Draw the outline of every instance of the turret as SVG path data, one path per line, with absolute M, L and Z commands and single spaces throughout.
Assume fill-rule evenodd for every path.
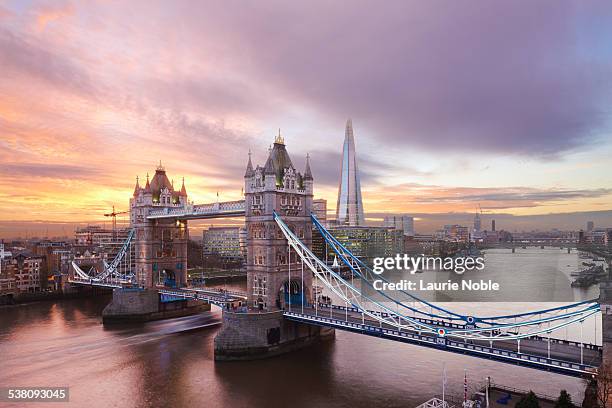
M 179 195 L 185 197 L 187 197 L 187 194 L 185 185 L 184 180 L 184 176 L 182 179 L 182 186 Z
M 303 186 L 307 193 L 312 194 L 313 192 L 313 178 L 310 166 L 309 159 L 309 154 L 307 154 L 306 159 L 306 163 L 305 170 L 303 178 Z
M 246 171 L 244 177 L 247 178 L 252 177 L 254 174 L 254 172 L 251 157 L 251 152 L 249 149 L 248 157 L 249 155 Z
M 145 193 L 150 193 L 151 191 L 149 179 L 149 175 L 147 172 L 146 179 L 146 184 L 144 190 Z
M 307 154 L 306 157 L 306 163 L 304 175 L 304 180 L 313 180 L 313 178 L 310 166 L 309 159 L 309 154 Z
M 140 177 L 136 176 L 136 183 L 133 195 L 134 197 L 137 196 L 140 190 L 139 182 L 139 178 Z

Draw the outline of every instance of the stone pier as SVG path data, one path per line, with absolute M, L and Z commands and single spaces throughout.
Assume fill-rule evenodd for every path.
M 285 320 L 281 311 L 246 313 L 237 313 L 224 310 L 222 328 L 215 338 L 214 342 L 215 352 L 215 360 L 221 361 L 236 360 L 250 360 L 271 357 L 295 350 L 325 340 L 334 338 L 335 333 L 333 329 L 301 324 Z
M 206 311 L 210 311 L 210 304 L 201 301 L 193 300 L 180 300 L 169 302 L 162 302 L 158 291 L 151 289 L 129 288 L 118 288 L 113 290 L 113 297 L 111 303 L 105 307 L 102 314 L 104 323 L 125 322 L 140 322 L 170 318 L 185 316 Z

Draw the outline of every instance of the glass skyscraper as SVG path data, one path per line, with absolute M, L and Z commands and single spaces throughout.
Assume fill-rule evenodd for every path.
M 355 150 L 355 144 L 351 118 L 348 119 L 346 125 L 340 180 L 337 205 L 337 222 L 339 225 L 356 226 L 361 226 L 365 224 L 359 174 L 357 166 Z

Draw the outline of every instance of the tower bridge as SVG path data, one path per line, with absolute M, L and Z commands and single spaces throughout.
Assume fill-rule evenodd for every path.
M 104 265 L 104 271 L 83 271 L 74 263 L 72 284 L 111 287 L 118 293 L 128 287 L 156 291 L 161 296 L 201 300 L 223 307 L 223 324 L 215 340 L 215 358 L 220 360 L 256 358 L 278 354 L 333 336 L 334 330 L 343 330 L 421 346 L 576 376 L 595 374 L 607 347 L 581 341 L 564 341 L 554 334 L 567 327 L 580 327 L 581 334 L 586 320 L 598 318 L 600 307 L 596 300 L 571 304 L 561 307 L 502 316 L 468 316 L 424 301 L 407 292 L 402 292 L 400 297 L 381 292 L 361 289 L 372 282 L 371 270 L 340 243 L 312 216 L 313 178 L 308 158 L 303 172 L 297 171 L 290 158 L 280 133 L 276 138 L 264 165 L 253 166 L 250 153 L 244 176 L 244 200 L 198 204 L 189 203 L 184 180 L 180 189 L 175 189 L 160 162 L 153 178 L 141 188 L 138 179 L 130 203 L 130 234 L 113 262 Z M 219 218 L 223 217 L 244 217 L 247 234 L 247 293 L 187 287 L 188 220 Z M 349 278 L 315 256 L 311 250 L 313 229 L 318 229 L 328 247 L 350 272 Z M 323 287 L 334 295 L 335 304 L 322 301 L 320 291 L 313 291 L 313 287 Z M 604 318 L 604 339 L 608 338 L 610 319 Z M 237 303 L 244 307 L 236 311 L 226 306 Z M 612 308 L 604 305 L 605 314 L 612 314 Z

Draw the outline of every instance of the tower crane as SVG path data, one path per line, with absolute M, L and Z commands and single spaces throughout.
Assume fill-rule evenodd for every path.
M 117 239 L 116 238 L 116 219 L 117 215 L 121 215 L 128 214 L 128 211 L 115 211 L 115 207 L 113 204 L 112 208 L 112 212 L 110 213 L 105 213 L 104 216 L 107 217 L 112 217 L 112 222 L 113 240 Z

